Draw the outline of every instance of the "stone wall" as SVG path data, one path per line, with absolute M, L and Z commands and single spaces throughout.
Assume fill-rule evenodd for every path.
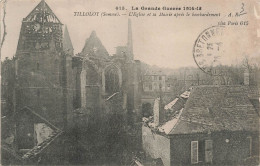
M 52 123 L 61 128 L 64 126 L 63 117 L 64 111 L 64 102 L 66 103 L 64 96 L 65 95 L 63 90 L 64 84 L 66 77 L 64 71 L 63 64 L 64 66 L 63 56 L 56 52 L 42 52 L 38 51 L 25 54 L 21 54 L 17 55 L 17 61 L 18 65 L 17 72 L 16 95 L 16 101 L 17 107 L 16 111 L 18 111 L 25 106 L 27 106 L 42 116 L 47 119 Z
M 196 134 L 178 135 L 171 137 L 171 165 L 191 165 L 191 141 L 199 141 L 199 147 L 201 141 L 212 140 L 213 146 L 213 157 L 212 162 L 216 165 L 222 165 L 226 164 L 227 165 L 236 163 L 240 163 L 244 160 L 249 157 L 249 153 L 250 147 L 247 141 L 247 137 L 252 137 L 252 147 L 251 156 L 258 156 L 258 138 L 256 134 L 247 132 L 215 132 L 217 133 L 205 134 Z M 204 159 L 204 161 L 199 161 L 199 164 L 206 164 Z M 200 151 L 199 154 L 200 156 Z
M 159 135 L 153 132 L 152 132 L 150 128 L 143 125 L 142 128 L 142 142 L 143 148 L 146 154 L 155 159 L 161 158 L 163 162 L 164 166 L 169 166 L 171 165 L 170 160 L 170 139 L 166 138 L 165 136 Z

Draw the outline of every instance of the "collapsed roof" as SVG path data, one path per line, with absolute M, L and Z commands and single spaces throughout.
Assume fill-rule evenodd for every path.
M 8 153 L 22 162 L 25 162 L 36 157 L 40 154 L 56 139 L 64 132 L 62 131 L 51 123 L 28 107 L 24 107 L 24 108 L 17 112 L 16 113 L 13 118 L 8 121 L 8 122 L 15 123 L 10 121 L 18 121 L 22 118 L 23 114 L 30 115 L 31 119 L 28 119 L 34 123 L 38 123 L 38 127 L 43 127 L 38 130 L 43 130 L 44 128 L 44 134 L 40 133 L 38 133 L 41 138 L 37 137 L 37 144 L 31 149 L 24 154 L 17 153 L 13 148 L 12 149 L 11 143 L 7 142 L 8 139 L 9 141 L 12 136 L 13 138 L 13 134 L 10 134 L 3 138 L 2 143 L 2 149 L 6 151 Z M 6 126 L 7 125 L 11 125 L 9 124 L 2 124 Z M 34 124 L 35 129 L 37 125 Z
M 165 107 L 166 110 L 160 110 L 165 111 L 171 116 L 161 125 L 157 127 L 158 131 L 163 133 L 167 135 L 180 134 L 201 133 L 205 133 L 217 131 L 258 131 L 258 116 L 257 111 L 250 101 L 248 95 L 248 88 L 244 86 L 198 86 L 192 88 L 191 92 L 187 91 L 175 99 L 167 105 Z M 150 127 L 154 127 L 152 120 L 145 119 L 145 123 Z

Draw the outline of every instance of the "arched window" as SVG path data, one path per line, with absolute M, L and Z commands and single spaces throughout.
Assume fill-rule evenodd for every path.
M 110 94 L 115 93 L 120 91 L 122 83 L 122 73 L 120 69 L 115 65 L 109 65 L 103 70 L 102 75 L 102 86 L 103 90 L 106 94 Z
M 105 85 L 106 93 L 111 94 L 119 91 L 120 87 L 119 78 L 118 69 L 116 67 L 112 66 L 113 67 L 109 67 L 105 72 Z
M 91 65 L 88 65 L 87 69 L 86 70 L 86 85 L 98 85 L 99 81 L 98 77 L 99 77 L 98 73 L 95 68 Z

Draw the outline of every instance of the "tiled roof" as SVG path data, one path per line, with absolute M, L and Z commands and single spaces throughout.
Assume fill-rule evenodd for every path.
M 254 86 L 247 86 L 247 89 L 249 98 L 254 99 L 258 99 L 259 97 L 260 91 L 260 87 Z
M 189 91 L 185 92 L 179 97 L 175 99 L 166 106 L 167 110 L 160 110 L 165 112 L 169 115 L 166 118 L 166 122 L 157 128 L 153 124 L 152 119 L 146 119 L 145 122 L 148 126 L 155 129 L 155 130 L 168 135 L 177 134 L 183 134 L 198 133 L 220 131 L 258 131 L 258 116 L 257 111 L 250 101 L 248 96 L 250 91 L 247 86 L 215 86 L 201 86 L 193 87 L 189 93 Z
M 164 109 L 167 109 L 165 110 L 170 109 L 176 104 L 176 103 L 179 99 L 180 98 L 175 98 L 173 101 L 166 105 L 165 105 Z
M 164 108 L 165 109 L 160 111 L 165 111 L 165 123 L 161 124 L 156 130 L 158 129 L 161 132 L 165 132 L 163 133 L 169 134 L 171 131 L 176 125 L 183 111 L 185 103 L 186 103 L 187 99 L 187 94 L 190 94 L 190 90 L 187 90 L 178 97 L 177 97 L 168 104 L 167 103 L 164 107 Z M 147 124 L 148 126 L 152 128 L 156 128 L 156 126 L 154 122 L 154 118 L 152 116 L 148 118 L 143 118 L 143 122 Z
M 230 131 L 258 131 L 258 116 L 255 109 L 249 100 L 247 92 L 247 88 L 244 86 L 198 86 L 193 89 L 185 105 L 184 110 L 180 119 L 174 130 L 173 130 L 168 134 L 180 134 L 193 133 L 225 130 Z
M 160 132 L 163 132 L 167 134 L 171 133 L 172 129 L 173 131 L 178 122 L 182 114 L 183 110 L 183 108 L 176 114 L 177 115 L 171 118 L 173 119 L 171 119 L 158 128 Z

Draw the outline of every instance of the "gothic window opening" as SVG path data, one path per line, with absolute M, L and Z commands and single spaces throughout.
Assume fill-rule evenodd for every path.
M 87 73 L 86 76 L 86 85 L 98 85 L 99 81 L 98 77 L 98 73 L 94 67 L 90 65 L 89 65 L 86 72 Z
M 108 68 L 105 72 L 105 87 L 106 93 L 111 94 L 118 92 L 120 89 L 119 75 L 118 68 L 117 68 L 113 66 L 113 67 Z

